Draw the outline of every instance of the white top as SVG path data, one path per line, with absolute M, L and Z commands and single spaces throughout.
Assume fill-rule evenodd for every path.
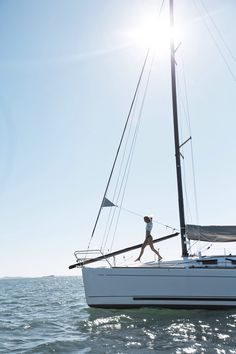
M 151 232 L 151 231 L 153 227 L 153 223 L 151 219 L 150 222 L 149 221 L 146 225 L 146 231 Z

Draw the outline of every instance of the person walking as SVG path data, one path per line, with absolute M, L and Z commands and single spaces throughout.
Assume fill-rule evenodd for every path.
M 145 247 L 149 245 L 152 251 L 157 254 L 159 262 L 162 258 L 161 255 L 159 253 L 154 247 L 153 242 L 153 238 L 151 234 L 151 231 L 153 227 L 152 217 L 148 216 L 144 216 L 144 221 L 146 224 L 146 237 L 144 242 L 141 248 L 141 250 L 139 256 L 135 261 L 140 261 L 141 257 L 143 254 Z

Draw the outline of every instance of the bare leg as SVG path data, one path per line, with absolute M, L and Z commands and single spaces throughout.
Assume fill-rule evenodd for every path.
M 161 260 L 162 258 L 157 250 L 154 248 L 153 243 L 151 239 L 150 240 L 149 238 L 148 243 L 152 251 L 157 254 L 158 258 L 158 260 Z
M 140 254 L 139 257 L 134 261 L 140 261 L 141 257 L 143 254 L 144 250 L 147 245 L 147 242 L 145 241 L 141 248 Z

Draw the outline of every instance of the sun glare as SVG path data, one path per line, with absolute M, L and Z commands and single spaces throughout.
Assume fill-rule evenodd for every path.
M 169 48 L 170 40 L 172 36 L 176 40 L 177 35 L 177 31 L 170 28 L 169 21 L 162 19 L 164 20 L 155 21 L 149 18 L 144 21 L 140 26 L 126 31 L 126 36 L 133 42 L 142 47 L 149 48 L 155 51 L 162 51 Z

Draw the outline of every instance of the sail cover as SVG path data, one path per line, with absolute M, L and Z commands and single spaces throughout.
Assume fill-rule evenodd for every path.
M 186 225 L 186 234 L 189 240 L 196 240 L 210 242 L 235 242 L 236 240 L 236 226 L 208 226 L 190 225 Z

